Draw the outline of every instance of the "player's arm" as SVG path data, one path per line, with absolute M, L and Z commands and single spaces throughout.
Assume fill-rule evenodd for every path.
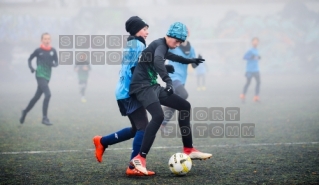
M 32 65 L 32 61 L 34 58 L 35 57 L 38 55 L 38 49 L 36 49 L 30 56 L 28 60 L 28 66 L 31 71 L 31 73 L 34 73 L 35 70 Z
M 167 59 L 168 59 L 174 62 L 176 62 L 184 64 L 190 64 L 194 63 L 198 65 L 200 62 L 201 64 L 203 60 L 204 62 L 204 59 L 193 58 L 191 59 L 185 58 L 181 56 L 173 54 L 174 53 L 168 52 L 167 51 L 166 58 Z
M 245 60 L 251 60 L 253 56 L 251 50 L 250 50 L 246 52 L 243 58 Z
M 245 54 L 244 59 L 247 60 L 260 60 L 261 58 L 261 57 L 257 55 L 253 55 L 255 54 L 250 50 Z
M 154 66 L 156 71 L 164 82 L 166 83 L 166 87 L 171 86 L 172 86 L 172 81 L 167 72 L 166 68 L 164 64 L 165 64 L 165 59 L 164 59 L 166 51 L 166 47 L 163 45 L 159 45 L 161 46 L 157 47 L 154 53 Z
M 55 49 L 53 49 L 53 67 L 57 67 L 58 65 L 58 58 L 57 53 Z

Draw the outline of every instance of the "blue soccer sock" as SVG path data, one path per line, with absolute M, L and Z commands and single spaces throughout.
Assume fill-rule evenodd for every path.
M 107 145 L 111 145 L 128 140 L 134 137 L 134 133 L 132 133 L 131 128 L 132 127 L 128 127 L 108 135 L 101 138 L 101 144 L 106 148 L 109 146 Z
M 131 160 L 136 156 L 138 155 L 141 147 L 144 135 L 144 131 L 137 131 L 134 138 L 133 143 L 133 147 L 130 160 Z M 134 167 L 130 165 L 129 166 L 130 169 L 134 169 Z

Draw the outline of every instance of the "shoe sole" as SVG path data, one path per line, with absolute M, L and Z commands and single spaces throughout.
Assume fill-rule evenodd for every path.
M 126 174 L 127 177 L 143 177 L 150 176 L 154 176 L 155 174 L 150 175 L 146 175 L 142 173 L 144 175 L 130 175 Z
M 212 158 L 210 157 L 206 158 L 191 158 L 191 160 L 206 160 Z
M 149 176 L 153 176 L 156 174 L 148 175 L 150 174 L 146 175 L 139 171 L 139 172 L 143 174 L 141 175 L 127 174 L 126 175 L 126 176 L 131 177 L 138 177 Z
M 145 176 L 153 176 L 157 173 L 151 174 L 145 175 L 145 174 L 139 171 L 141 174 L 142 175 L 132 174 L 127 174 L 126 172 L 126 176 L 131 177 Z
M 212 156 L 205 158 L 191 158 L 191 160 L 206 160 L 212 158 Z
M 132 177 L 140 176 L 144 176 L 146 175 L 140 172 L 142 174 L 127 174 L 126 172 L 126 176 L 134 176 Z
M 147 171 L 146 173 L 145 173 L 140 170 L 139 170 L 137 166 L 135 166 L 133 162 L 130 162 L 130 165 L 135 167 L 135 169 L 141 173 L 145 174 L 143 175 L 145 176 L 149 176 Z

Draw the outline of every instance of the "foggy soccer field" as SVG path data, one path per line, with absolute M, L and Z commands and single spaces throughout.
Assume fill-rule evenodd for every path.
M 147 168 L 158 173 L 151 177 L 126 177 L 125 173 L 131 150 L 131 140 L 109 147 L 105 154 L 102 163 L 98 163 L 94 156 L 92 137 L 96 135 L 105 135 L 130 125 L 128 118 L 120 116 L 114 94 L 117 77 L 112 78 L 108 76 L 96 75 L 92 71 L 87 92 L 87 103 L 81 103 L 76 77 L 70 78 L 62 83 L 58 77 L 53 75 L 50 85 L 52 96 L 49 109 L 49 117 L 55 125 L 47 126 L 41 124 L 41 112 L 43 97 L 29 113 L 23 125 L 18 122 L 21 111 L 33 95 L 36 85 L 33 75 L 25 75 L 26 79 L 9 82 L 2 81 L 0 89 L 0 184 L 183 184 L 318 184 L 319 180 L 319 129 L 318 124 L 319 80 L 318 75 L 262 75 L 261 98 L 261 103 L 252 102 L 254 82 L 250 86 L 245 105 L 241 102 L 238 96 L 245 81 L 244 76 L 227 75 L 220 76 L 209 74 L 207 78 L 207 91 L 196 91 L 195 75 L 190 75 L 186 87 L 189 92 L 189 100 L 193 107 L 240 107 L 240 121 L 235 123 L 255 123 L 255 138 L 194 138 L 194 146 L 203 151 L 213 153 L 213 158 L 205 161 L 193 161 L 193 169 L 184 177 L 175 177 L 168 168 L 168 161 L 171 155 L 182 150 L 181 138 L 162 138 L 159 131 L 153 147 L 147 157 Z M 199 123 L 213 123 L 207 120 Z M 191 124 L 198 123 L 192 120 Z

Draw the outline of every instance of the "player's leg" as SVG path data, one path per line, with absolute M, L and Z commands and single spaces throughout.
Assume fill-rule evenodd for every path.
M 196 75 L 197 79 L 197 90 L 199 91 L 201 90 L 200 86 L 201 88 L 201 81 L 200 83 L 201 79 L 201 75 L 199 74 Z
M 137 156 L 140 150 L 142 143 L 144 137 L 145 129 L 148 123 L 147 113 L 144 107 L 140 107 L 131 114 L 129 115 L 128 116 L 131 122 L 132 126 L 132 127 L 136 127 L 136 132 L 132 145 L 132 151 L 130 159 L 131 160 L 136 156 Z M 144 176 L 144 174 L 137 170 L 135 168 L 133 165 L 129 165 L 129 166 L 126 171 L 126 175 L 131 176 Z M 148 171 L 147 175 L 154 175 L 155 173 L 156 172 L 150 171 Z
M 163 108 L 164 114 L 164 120 L 161 127 L 162 132 L 166 133 L 170 133 L 169 132 L 165 127 L 167 124 L 171 119 L 174 115 L 176 110 L 172 108 L 164 106 Z M 174 86 L 174 82 L 173 85 L 173 86 L 175 90 L 174 93 L 184 99 L 187 99 L 188 97 L 188 93 L 185 88 L 184 84 L 179 83 L 179 84 Z
M 135 94 L 136 97 L 138 101 L 142 103 L 143 107 L 150 113 L 152 118 L 145 128 L 144 137 L 142 143 L 141 148 L 138 155 L 134 157 L 131 161 L 131 165 L 133 166 L 139 171 L 145 174 L 146 175 L 148 175 L 148 172 L 146 168 L 146 156 L 150 149 L 155 139 L 156 135 L 157 132 L 164 118 L 164 114 L 160 103 L 158 98 L 158 94 L 162 91 L 163 91 L 163 88 L 158 85 L 154 85 L 156 86 L 151 86 L 144 89 L 136 93 Z
M 42 108 L 43 116 L 42 123 L 46 125 L 52 125 L 52 124 L 49 120 L 47 115 L 49 103 L 51 97 L 51 93 L 48 85 L 49 81 L 43 78 L 39 78 L 39 86 L 44 94 L 45 96 L 44 101 L 43 99 L 43 104 Z
M 183 99 L 175 94 L 171 94 L 173 95 L 168 96 L 165 98 L 161 98 L 160 101 L 161 104 L 175 109 L 179 111 L 178 120 L 181 131 L 181 133 L 190 133 L 188 134 L 182 135 L 182 140 L 185 148 L 186 147 L 192 147 L 192 137 L 190 125 L 190 112 L 191 106 L 189 102 Z
M 87 86 L 87 78 L 83 83 L 83 87 L 81 93 L 84 98 L 85 94 Z
M 98 135 L 93 138 L 93 142 L 95 146 L 95 155 L 98 162 L 102 162 L 102 157 L 106 148 L 108 148 L 109 145 L 113 145 L 130 139 L 134 137 L 136 132 L 136 129 L 131 127 L 127 127 L 118 131 L 102 137 L 103 136 L 98 136 Z
M 155 139 L 156 135 L 157 132 L 164 118 L 164 114 L 160 103 L 159 101 L 157 102 L 155 102 L 147 106 L 146 109 L 150 114 L 152 118 L 146 127 L 142 144 L 141 149 L 139 154 L 143 157 L 146 158 L 146 156 L 150 149 Z
M 38 84 L 36 92 L 34 96 L 30 101 L 27 107 L 22 111 L 22 115 L 20 119 L 20 123 L 23 124 L 26 116 L 28 112 L 32 109 L 35 104 L 40 98 L 43 92 L 40 87 L 39 84 L 38 78 L 37 77 L 37 82 Z
M 205 91 L 206 90 L 205 81 L 205 74 L 203 74 L 201 75 L 202 81 L 202 90 Z
M 184 147 L 184 152 L 194 159 L 204 159 L 208 158 L 212 156 L 211 154 L 206 154 L 198 151 L 192 147 L 192 138 L 190 126 L 190 104 L 185 100 L 175 94 L 168 96 L 166 91 L 162 87 L 154 88 L 152 89 L 148 89 L 137 95 L 138 99 L 143 105 L 150 114 L 151 114 L 152 118 L 146 128 L 140 152 L 139 152 L 138 156 L 134 157 L 131 162 L 134 167 L 138 170 L 143 173 L 147 175 L 146 162 L 146 156 L 150 149 L 155 139 L 158 130 L 164 118 L 164 114 L 161 107 L 161 103 L 166 106 L 173 108 L 180 111 L 179 118 L 179 122 L 181 133 L 191 133 L 189 134 L 182 135 L 182 139 Z M 161 101 L 154 101 L 154 96 Z M 146 100 L 142 98 L 147 95 Z M 148 103 L 153 102 L 150 104 Z
M 145 129 L 148 123 L 147 113 L 144 107 L 141 107 L 139 108 L 131 114 L 129 115 L 128 116 L 132 125 L 136 130 L 136 133 L 134 137 L 131 156 L 130 160 L 135 157 L 139 153 L 144 135 Z
M 86 101 L 85 94 L 87 86 L 88 76 L 89 78 L 89 72 L 87 71 L 83 73 L 82 80 L 81 79 L 82 84 L 81 88 L 81 92 L 82 98 L 81 96 L 81 100 L 84 104 Z
M 243 92 L 240 96 L 241 99 L 244 100 L 247 92 L 247 90 L 250 84 L 252 76 L 252 73 L 247 72 L 245 76 L 246 76 L 246 83 L 243 89 Z
M 81 96 L 81 100 L 84 104 L 86 101 L 85 96 L 85 92 L 87 84 L 88 83 L 84 80 L 82 80 L 79 82 L 80 86 L 80 92 Z
M 134 137 L 136 133 L 136 125 L 131 123 L 133 127 L 127 127 L 122 129 L 118 131 L 102 137 L 98 135 L 93 138 L 93 142 L 95 146 L 96 150 L 95 149 L 95 154 L 98 162 L 102 162 L 102 157 L 106 147 L 107 149 L 109 145 L 114 145 L 114 144 L 128 140 Z M 127 116 L 133 114 L 141 105 L 138 101 L 134 100 L 131 97 L 127 99 L 122 99 L 117 101 L 120 111 L 123 116 Z M 130 118 L 129 116 L 130 121 L 132 121 Z
M 176 110 L 172 108 L 164 106 L 163 109 L 164 115 L 164 119 L 162 123 L 161 130 L 164 132 L 166 132 L 165 127 L 170 120 L 171 120 L 174 115 Z
M 179 111 L 178 121 L 179 123 L 180 131 L 182 134 L 182 140 L 184 148 L 184 153 L 185 153 L 191 157 L 189 158 L 196 159 L 205 159 L 203 160 L 210 158 L 212 155 L 208 153 L 203 153 L 193 148 L 192 137 L 192 131 L 190 125 L 190 111 L 191 107 L 190 103 L 186 100 L 174 94 L 171 95 L 165 98 L 160 98 L 160 102 L 161 104 L 166 106 L 171 107 Z
M 255 72 L 257 73 L 254 73 L 254 76 L 256 80 L 255 94 L 254 99 L 255 102 L 259 101 L 259 97 L 260 85 L 260 76 L 259 72 Z

